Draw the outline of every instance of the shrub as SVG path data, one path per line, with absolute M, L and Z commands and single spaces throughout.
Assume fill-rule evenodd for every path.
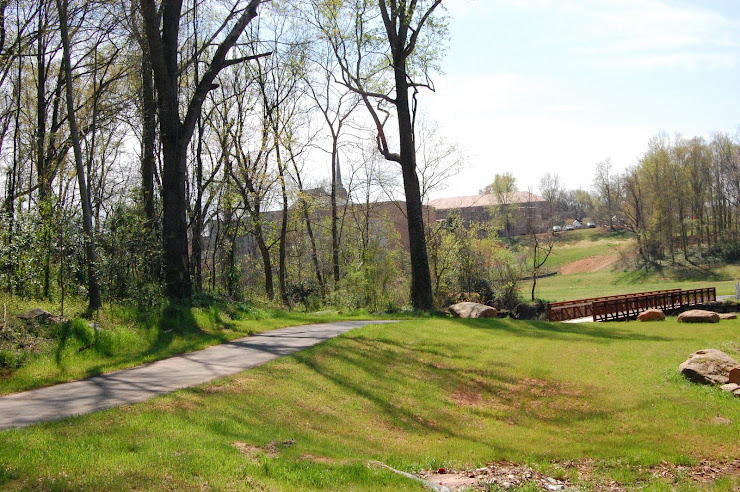
M 322 300 L 322 295 L 321 288 L 315 280 L 311 279 L 304 279 L 297 282 L 289 284 L 286 288 L 288 298 L 291 304 L 292 305 L 298 303 L 303 304 L 306 311 L 313 311 L 320 308 Z
M 535 302 L 520 302 L 511 310 L 511 317 L 516 319 L 537 320 L 542 320 L 547 319 L 548 304 L 544 301 L 538 298 Z

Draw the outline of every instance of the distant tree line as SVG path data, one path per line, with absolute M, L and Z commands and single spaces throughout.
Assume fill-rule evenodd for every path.
M 647 150 L 636 166 L 623 174 L 616 187 L 614 201 L 626 228 L 634 234 L 640 258 L 646 266 L 670 262 L 714 259 L 740 261 L 740 245 L 738 234 L 740 230 L 740 145 L 728 135 L 719 132 L 709 142 L 699 137 L 691 138 L 659 136 L 651 140 Z
M 546 174 L 541 180 L 539 190 L 541 195 L 548 200 L 547 214 L 552 224 L 587 217 L 612 230 L 628 230 L 635 238 L 639 266 L 646 267 L 705 260 L 740 261 L 740 144 L 737 139 L 723 133 L 716 133 L 709 142 L 699 136 L 694 138 L 658 136 L 651 139 L 645 152 L 636 165 L 623 172 L 617 172 L 609 158 L 595 165 L 592 191 L 579 190 L 565 190 L 556 174 Z

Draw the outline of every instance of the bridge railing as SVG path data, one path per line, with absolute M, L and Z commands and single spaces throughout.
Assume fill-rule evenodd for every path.
M 592 317 L 594 321 L 620 320 L 631 319 L 648 309 L 672 310 L 685 306 L 691 306 L 716 301 L 716 291 L 714 287 L 688 290 L 674 289 L 654 291 L 560 302 L 550 304 L 548 308 L 548 319 L 553 322 L 586 317 Z
M 583 299 L 550 303 L 548 307 L 548 319 L 551 321 L 561 321 L 593 316 L 593 302 L 615 300 L 633 297 L 637 295 L 647 295 L 667 293 L 680 292 L 680 289 L 667 289 L 669 290 L 650 291 L 637 294 L 624 294 L 598 297 Z

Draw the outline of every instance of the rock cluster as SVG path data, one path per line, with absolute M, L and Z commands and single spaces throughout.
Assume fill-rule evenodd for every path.
M 740 363 L 723 352 L 713 349 L 704 349 L 691 354 L 687 360 L 679 366 L 679 371 L 686 377 L 693 382 L 703 384 L 720 385 L 723 390 L 730 392 L 740 398 Z

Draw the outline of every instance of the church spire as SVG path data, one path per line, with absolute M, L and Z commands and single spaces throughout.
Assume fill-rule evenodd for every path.
M 341 189 L 345 189 L 344 188 L 342 181 L 340 164 L 338 155 L 337 153 L 336 160 L 336 182 L 337 190 Z
M 341 171 L 338 152 L 336 158 L 336 167 L 335 171 L 336 181 L 336 193 L 337 197 L 345 201 L 347 200 L 348 194 L 342 182 Z

